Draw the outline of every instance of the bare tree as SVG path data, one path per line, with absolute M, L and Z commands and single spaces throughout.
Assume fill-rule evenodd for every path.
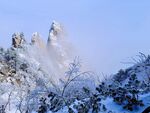
M 64 85 L 63 89 L 62 90 L 61 96 L 63 97 L 67 88 L 72 82 L 76 81 L 78 77 L 85 75 L 90 75 L 93 73 L 89 71 L 83 72 L 80 71 L 81 65 L 78 57 L 74 59 L 73 63 L 70 63 L 68 71 L 66 73 L 66 77 L 67 77 L 66 81 L 63 81 Z

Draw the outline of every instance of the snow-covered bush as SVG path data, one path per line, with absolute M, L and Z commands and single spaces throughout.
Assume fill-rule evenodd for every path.
M 69 108 L 67 109 L 71 111 L 71 108 L 69 106 L 77 100 L 83 100 L 87 98 L 90 98 L 92 94 L 94 87 L 93 88 L 94 82 L 92 85 L 91 83 L 93 79 L 90 79 L 87 77 L 91 76 L 91 72 L 83 72 L 80 70 L 81 66 L 81 65 L 78 59 L 75 59 L 69 66 L 69 68 L 67 72 L 65 74 L 65 78 L 60 80 L 60 81 L 62 83 L 55 87 L 59 87 L 57 91 L 55 90 L 50 90 L 50 92 L 46 92 L 49 94 L 44 96 L 43 95 L 42 99 L 38 99 L 40 100 L 39 106 L 40 105 L 39 109 L 38 110 L 39 112 L 43 111 L 48 110 L 55 112 L 66 106 Z M 92 107 L 88 107 L 88 111 L 90 108 Z M 92 106 L 92 103 L 89 105 Z M 90 102 L 92 102 L 91 99 Z M 49 89 L 51 89 L 50 87 Z M 95 102 L 94 104 L 96 104 Z M 90 86 L 91 85 L 93 86 Z
M 51 92 L 45 97 L 41 97 L 39 101 L 39 107 L 37 111 L 39 112 L 37 113 L 46 113 L 48 111 L 56 112 L 62 108 L 62 106 L 63 108 L 65 104 L 65 100 L 63 100 L 63 98 L 52 92 Z
M 127 72 L 128 71 L 125 71 L 121 69 L 122 70 L 118 70 L 120 71 L 114 76 L 114 80 L 118 82 L 122 82 L 124 80 L 128 77 Z
M 144 105 L 142 101 L 143 100 L 139 100 L 140 88 L 141 85 L 139 80 L 137 79 L 136 74 L 132 74 L 129 78 L 129 81 L 123 85 L 124 84 L 119 84 L 117 80 L 118 80 L 118 78 L 115 82 L 114 80 L 114 83 L 110 85 L 105 84 L 107 83 L 102 82 L 96 89 L 99 93 L 98 94 L 105 97 L 109 97 L 113 98 L 114 102 L 116 102 L 118 104 L 123 106 L 123 108 L 131 111 L 140 106 L 143 106 Z M 124 72 L 121 73 L 124 74 Z
M 68 70 L 65 74 L 65 78 L 60 80 L 61 82 L 62 91 L 61 89 L 61 95 L 66 98 L 69 97 L 70 99 L 81 98 L 81 99 L 86 97 L 86 96 L 83 91 L 83 87 L 85 87 L 89 89 L 90 91 L 94 91 L 95 83 L 94 79 L 93 78 L 93 73 L 89 71 L 83 72 L 81 70 L 81 65 L 79 60 L 78 58 L 76 59 L 71 63 L 70 64 Z

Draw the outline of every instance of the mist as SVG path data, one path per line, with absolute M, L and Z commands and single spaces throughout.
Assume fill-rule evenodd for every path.
M 31 61 L 31 66 L 33 62 L 33 64 L 36 64 L 35 67 L 36 68 L 42 67 L 40 69 L 48 75 L 50 81 L 51 80 L 55 82 L 55 83 L 59 84 L 59 80 L 65 78 L 65 73 L 68 69 L 69 68 L 69 64 L 72 63 L 76 56 L 74 49 L 73 45 L 71 45 L 67 39 L 66 35 L 65 37 L 64 29 L 62 25 L 54 21 L 51 26 L 47 38 L 47 42 L 44 41 L 41 36 L 40 33 L 36 32 L 32 34 L 31 42 L 30 43 L 26 42 L 23 45 L 25 49 L 25 51 L 22 51 L 22 50 L 18 52 L 20 56 L 21 57 L 22 57 L 28 61 Z

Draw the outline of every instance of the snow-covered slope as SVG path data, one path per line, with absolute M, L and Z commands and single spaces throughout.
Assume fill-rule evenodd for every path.
M 150 107 L 150 57 L 149 55 L 147 56 L 142 53 L 141 53 L 137 56 L 139 56 L 135 61 L 133 66 L 128 68 L 124 70 L 119 70 L 117 74 L 108 77 L 104 79 L 100 85 L 96 87 L 97 92 L 93 95 L 89 95 L 89 98 L 88 98 L 81 100 L 77 100 L 72 103 L 69 107 L 65 106 L 56 113 L 65 113 L 72 112 L 72 111 L 76 113 L 80 112 L 85 113 L 134 113 L 146 113 L 150 112 L 150 111 L 146 111 L 145 109 L 149 107 Z

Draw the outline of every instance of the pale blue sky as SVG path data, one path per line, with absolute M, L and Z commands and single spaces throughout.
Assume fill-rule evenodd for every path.
M 0 3 L 0 46 L 8 47 L 11 43 L 11 36 L 13 32 L 19 31 L 23 31 L 28 40 L 30 39 L 32 33 L 36 31 L 40 32 L 46 42 L 48 31 L 52 20 L 56 20 L 62 23 L 65 27 L 68 35 L 80 52 L 82 52 L 85 59 L 85 61 L 89 61 L 94 68 L 99 72 L 109 73 L 115 73 L 119 69 L 128 66 L 119 62 L 125 61 L 129 61 L 129 57 L 135 56 L 138 52 L 142 52 L 147 54 L 150 53 L 149 49 L 150 49 L 150 0 L 23 0 L 1 0 Z

